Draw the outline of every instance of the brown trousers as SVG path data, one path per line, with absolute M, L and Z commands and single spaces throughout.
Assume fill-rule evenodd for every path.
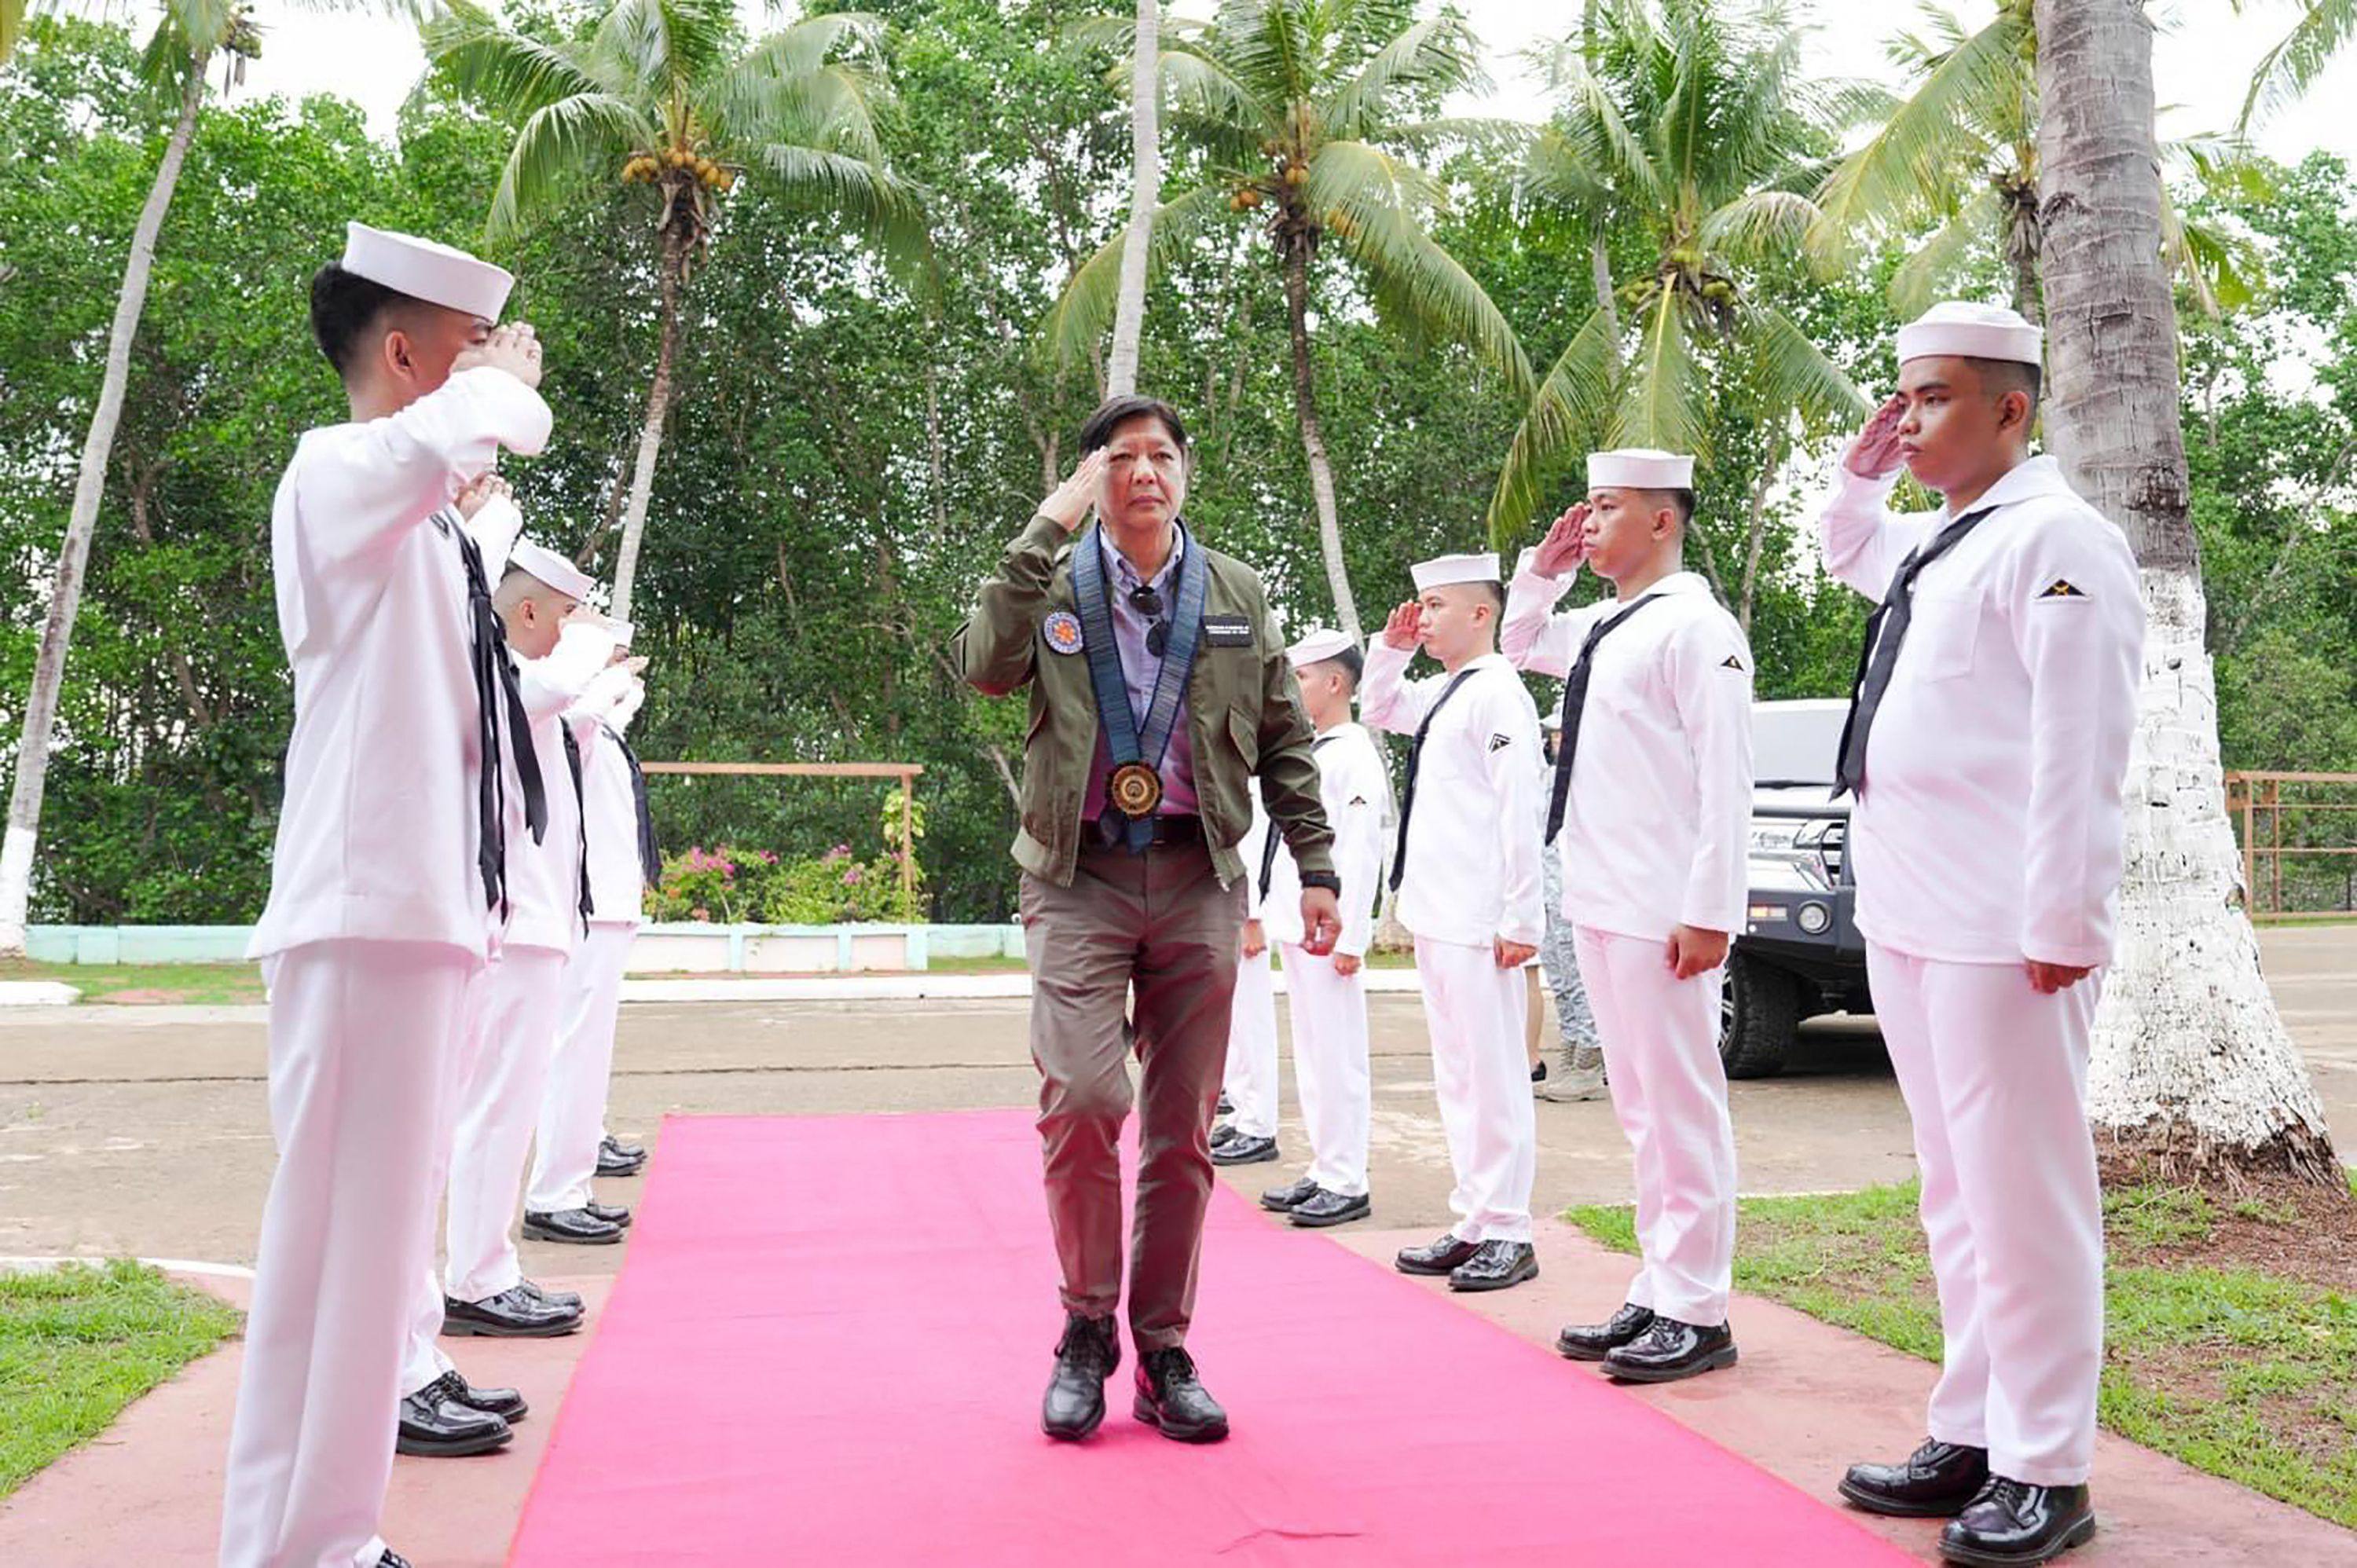
M 1134 1047 L 1142 1069 L 1140 1155 L 1132 1247 L 1129 1326 L 1140 1353 L 1182 1345 L 1194 1305 L 1202 1225 L 1213 1180 L 1208 1136 L 1222 1075 L 1243 918 L 1243 887 L 1221 888 L 1206 849 L 1199 844 L 1130 853 L 1084 847 L 1069 888 L 1025 874 L 1019 903 L 1034 992 L 1029 1037 L 1041 1080 L 1039 1120 L 1046 1191 L 1067 1311 L 1110 1317 L 1121 1303 L 1123 1208 L 1118 1143 L 1133 1101 L 1127 1060 Z

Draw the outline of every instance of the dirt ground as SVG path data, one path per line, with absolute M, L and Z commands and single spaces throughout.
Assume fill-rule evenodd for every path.
M 0 1256 L 123 1255 L 249 1264 L 273 1156 L 264 1101 L 264 1031 L 257 1008 L 0 1009 Z M 1037 1091 L 1026 1045 L 1024 1002 L 644 1004 L 624 1009 L 611 1101 L 612 1125 L 656 1143 L 666 1113 L 850 1114 L 1028 1105 Z M 1846 1190 L 1912 1174 L 1906 1113 L 1869 1021 L 1836 1020 L 1811 1026 L 1786 1077 L 1733 1086 L 1742 1188 L 1748 1194 Z M 1416 999 L 1375 999 L 1373 1192 L 1378 1226 L 1439 1229 L 1450 1181 Z M 2357 1158 L 2357 927 L 2270 930 L 2262 937 L 2272 988 L 2323 1096 L 2344 1158 Z M 1539 1207 L 1627 1201 L 1628 1154 L 1608 1103 L 1540 1104 Z M 1226 1173 L 1248 1193 L 1291 1179 L 1306 1153 L 1287 1070 L 1280 1142 L 1286 1159 Z M 526 1269 L 553 1275 L 610 1271 L 622 1249 L 526 1244 Z M 607 1201 L 629 1201 L 631 1182 L 605 1183 Z

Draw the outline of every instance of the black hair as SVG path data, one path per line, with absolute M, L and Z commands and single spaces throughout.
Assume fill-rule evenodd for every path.
M 349 374 L 370 328 L 389 307 L 409 302 L 411 296 L 330 263 L 318 269 L 310 285 L 309 319 L 316 343 L 340 376 Z
M 1350 645 L 1332 656 L 1314 661 L 1312 668 L 1330 664 L 1342 670 L 1346 675 L 1351 691 L 1356 692 L 1361 682 L 1364 662 L 1363 654 L 1358 647 Z
M 1127 395 L 1106 399 L 1089 417 L 1080 431 L 1080 448 L 1082 456 L 1109 446 L 1114 431 L 1125 422 L 1140 417 L 1153 417 L 1161 423 L 1183 456 L 1191 456 L 1191 443 L 1178 413 L 1167 402 L 1140 395 Z
M 1691 521 L 1696 508 L 1696 493 L 1692 488 L 1676 488 L 1666 492 L 1677 514 L 1682 528 Z
M 1484 580 L 1477 585 L 1484 590 L 1494 606 L 1498 614 L 1501 618 L 1508 601 L 1507 588 L 1503 583 L 1496 580 Z
M 1985 390 L 1994 398 L 2000 399 L 2013 392 L 2021 392 L 2028 396 L 2029 418 L 2035 419 L 2042 397 L 2042 369 L 2039 365 L 2018 360 L 1964 357 L 1974 366 Z

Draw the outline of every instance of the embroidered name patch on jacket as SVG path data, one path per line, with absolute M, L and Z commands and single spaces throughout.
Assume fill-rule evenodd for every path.
M 1202 622 L 1202 638 L 1206 646 L 1216 648 L 1251 647 L 1254 640 L 1252 625 L 1247 618 L 1237 616 L 1206 615 Z

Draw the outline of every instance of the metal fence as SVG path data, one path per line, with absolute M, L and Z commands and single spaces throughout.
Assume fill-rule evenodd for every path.
M 2226 774 L 2227 805 L 2240 837 L 2250 913 L 2262 918 L 2296 919 L 2344 915 L 2357 909 L 2357 774 L 2299 772 L 2238 771 Z

